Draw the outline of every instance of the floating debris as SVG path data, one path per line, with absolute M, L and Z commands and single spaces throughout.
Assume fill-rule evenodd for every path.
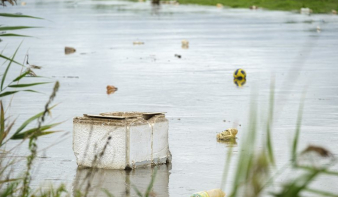
M 230 128 L 222 132 L 217 134 L 217 140 L 229 141 L 230 140 L 236 139 L 236 136 L 238 132 L 238 130 L 234 128 Z
M 175 1 L 161 1 L 161 4 L 166 4 L 175 5 L 179 5 L 179 2 Z
M 112 85 L 109 85 L 105 88 L 107 88 L 107 94 L 109 95 L 115 93 L 118 89 L 118 88 Z
M 189 42 L 186 40 L 182 40 L 182 48 L 184 49 L 188 49 L 189 47 Z
M 319 26 L 317 26 L 316 29 L 319 34 L 321 31 L 321 27 Z
M 310 15 L 311 15 L 312 11 L 310 8 L 301 8 L 300 11 L 301 14 Z
M 168 129 L 169 122 L 165 116 L 165 112 L 108 112 L 97 114 L 86 114 L 82 117 L 75 117 L 73 120 L 73 142 L 74 146 L 73 150 L 75 154 L 76 160 L 79 167 L 87 167 L 111 169 L 121 169 L 130 170 L 139 167 L 154 165 L 167 164 L 171 163 L 172 157 L 169 148 L 168 134 L 169 128 Z M 126 133 L 131 134 L 121 138 L 121 135 Z M 96 162 L 96 157 L 101 162 Z M 112 154 L 117 152 L 118 149 L 118 154 Z
M 132 45 L 144 45 L 144 42 L 136 41 L 132 43 L 134 44 Z
M 249 7 L 251 8 L 249 9 L 253 10 L 257 10 L 259 8 L 257 6 L 253 5 Z
M 34 73 L 36 72 L 34 72 L 29 68 L 27 68 L 25 72 L 30 72 L 25 76 L 30 77 L 36 77 L 38 76 Z
M 216 5 L 217 8 L 223 8 L 224 6 L 222 4 L 218 3 Z
M 337 11 L 336 10 L 332 10 L 331 13 L 335 15 L 337 14 Z
M 322 147 L 318 146 L 309 145 L 301 154 L 303 154 L 313 152 L 318 154 L 322 157 L 330 157 L 334 155 L 329 151 L 326 149 Z
M 233 75 L 234 77 L 234 79 L 244 79 L 242 78 L 246 79 L 246 74 L 245 70 L 240 68 L 241 69 L 236 69 Z
M 181 55 L 177 54 L 175 54 L 175 57 L 180 58 L 181 58 Z
M 24 6 L 26 5 L 26 2 L 21 2 L 21 5 Z
M 152 0 L 152 4 L 155 5 L 159 5 L 160 4 L 160 0 Z
M 31 65 L 30 64 L 30 68 L 35 69 L 41 69 L 42 67 L 41 66 Z
M 190 197 L 225 197 L 225 193 L 220 189 L 213 189 L 211 190 L 198 192 L 191 195 Z
M 66 55 L 71 54 L 76 52 L 76 49 L 72 47 L 65 47 L 65 54 L 68 54 Z
M 79 76 L 51 76 L 54 78 L 79 78 Z
M 16 0 L 0 0 L 1 4 L 0 2 L 0 5 L 6 6 L 5 1 L 9 2 L 12 6 L 13 5 L 16 4 Z

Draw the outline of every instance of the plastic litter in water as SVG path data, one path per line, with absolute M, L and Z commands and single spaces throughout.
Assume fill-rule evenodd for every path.
M 106 90 L 107 88 L 107 94 L 109 95 L 115 93 L 118 89 L 118 88 L 112 85 L 107 85 Z
M 226 194 L 220 189 L 213 189 L 211 190 L 198 192 L 191 195 L 190 197 L 225 197 Z
M 71 54 L 76 52 L 76 49 L 72 47 L 65 47 L 65 54 Z
M 230 140 L 236 139 L 236 134 L 237 136 L 238 130 L 235 128 L 230 128 L 222 132 L 217 134 L 217 140 L 229 141 Z

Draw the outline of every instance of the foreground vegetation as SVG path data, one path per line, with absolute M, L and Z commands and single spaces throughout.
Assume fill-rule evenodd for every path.
M 190 4 L 211 5 L 215 6 L 219 3 L 225 6 L 236 8 L 249 8 L 254 5 L 264 9 L 277 10 L 290 11 L 294 10 L 298 11 L 302 8 L 308 8 L 312 9 L 313 13 L 330 13 L 334 10 L 338 10 L 338 0 L 179 0 L 179 3 L 184 4 Z

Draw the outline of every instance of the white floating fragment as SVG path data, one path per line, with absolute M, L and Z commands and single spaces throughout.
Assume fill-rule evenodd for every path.
M 301 8 L 300 11 L 301 14 L 310 15 L 312 12 L 313 11 L 309 8 Z
M 145 42 L 136 41 L 132 43 L 134 44 L 132 45 L 143 45 L 144 43 Z
M 224 7 L 221 3 L 217 3 L 216 6 L 218 8 L 223 8 Z
M 91 167 L 110 169 L 132 169 L 140 166 L 161 164 L 171 162 L 171 155 L 169 150 L 168 137 L 168 121 L 163 113 L 120 112 L 112 112 L 110 113 L 104 113 L 97 115 L 91 115 L 85 114 L 84 117 L 75 117 L 73 120 L 73 149 L 78 166 Z

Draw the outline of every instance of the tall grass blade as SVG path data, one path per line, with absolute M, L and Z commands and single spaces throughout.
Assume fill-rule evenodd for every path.
M 272 143 L 271 136 L 271 131 L 273 119 L 274 107 L 274 81 L 271 81 L 270 92 L 270 99 L 269 104 L 270 102 L 269 111 L 269 115 L 267 125 L 267 137 L 266 142 L 269 159 L 272 165 L 273 164 L 274 166 L 275 162 L 275 159 L 274 159 Z
M 13 80 L 13 82 L 17 82 L 18 81 L 24 77 L 31 72 L 29 70 L 25 72 Z
M 157 167 L 155 167 L 154 172 L 153 172 L 151 180 L 147 188 L 145 195 L 145 197 L 149 197 L 149 195 L 153 187 L 155 180 L 155 179 L 157 172 Z
M 4 138 L 5 139 L 12 128 L 15 122 L 14 120 L 7 128 L 4 132 L 0 139 L 0 147 L 5 143 L 7 142 L 5 142 L 3 143 Z
M 5 27 L 0 27 L 0 31 L 16 30 L 24 29 L 33 28 L 38 28 L 40 27 L 28 26 L 3 26 Z
M 6 186 L 5 189 L 0 191 L 0 195 L 1 197 L 14 196 L 13 194 L 15 194 L 15 190 L 17 189 L 19 183 L 17 182 L 10 182 L 12 183 L 8 183 L 10 184 Z
M 110 193 L 107 189 L 103 188 L 102 191 L 109 197 L 114 197 L 114 195 Z
M 22 88 L 26 87 L 39 85 L 51 83 L 52 82 L 38 82 L 40 83 L 36 83 L 24 84 L 20 84 L 10 85 L 7 87 L 14 88 Z
M 8 92 L 1 93 L 0 96 L 1 97 L 7 96 L 13 94 L 14 94 L 20 91 L 6 91 Z
M 0 16 L 5 17 L 11 17 L 26 18 L 31 18 L 38 19 L 42 19 L 44 18 L 30 16 L 28 15 L 15 14 L 1 13 L 0 12 Z
M 222 179 L 221 183 L 221 187 L 220 187 L 222 191 L 224 191 L 226 182 L 227 180 L 228 173 L 230 166 L 232 155 L 233 146 L 229 146 L 231 147 L 229 148 L 227 153 L 226 162 L 224 167 Z
M 323 174 L 331 175 L 334 176 L 338 176 L 338 172 L 336 171 L 331 171 L 326 169 L 322 169 L 321 172 Z M 297 169 L 301 169 L 309 171 L 312 171 L 313 169 L 313 167 L 312 167 L 297 165 L 297 167 L 296 165 Z
M 8 65 L 2 78 L 1 85 L 1 92 L 3 89 L 3 87 L 5 79 L 7 75 L 9 69 L 11 65 L 16 54 L 22 43 L 22 41 L 16 50 Z
M 1 97 L 7 96 L 13 94 L 18 93 L 16 92 L 21 92 L 19 91 L 6 91 L 8 92 L 1 93 L 0 96 Z M 31 92 L 36 93 L 40 93 L 40 92 L 33 90 L 28 90 L 30 89 L 26 90 L 22 90 L 20 91 Z
M 42 112 L 41 112 L 31 117 L 22 124 L 16 131 L 13 135 L 13 136 L 19 133 L 29 124 L 33 121 L 39 118 L 43 115 L 44 111 Z M 48 109 L 49 110 L 53 109 L 56 105 L 53 106 Z
M 134 184 L 131 184 L 131 186 L 132 186 L 134 190 L 137 194 L 139 197 L 143 197 L 143 195 L 142 194 Z
M 275 197 L 296 197 L 300 196 L 300 194 L 314 179 L 320 172 L 320 170 L 317 170 L 313 169 L 312 171 L 307 174 L 298 178 L 292 182 L 288 184 L 284 185 L 283 189 L 279 192 L 281 193 L 274 194 Z
M 293 162 L 295 162 L 297 158 L 297 149 L 299 138 L 300 131 L 301 127 L 302 117 L 304 104 L 305 90 L 304 92 L 301 101 L 300 105 L 299 105 L 297 121 L 295 135 L 293 141 L 292 151 L 291 154 L 292 158 L 291 158 Z
M 256 112 L 257 112 L 255 100 L 255 96 L 253 93 L 252 95 L 250 108 L 249 121 L 250 126 L 245 139 L 244 142 L 241 147 L 241 151 L 238 162 L 237 167 L 236 174 L 235 174 L 232 192 L 230 195 L 232 197 L 238 196 L 239 191 L 238 191 L 241 184 L 246 181 L 249 173 L 249 169 L 252 167 L 254 151 L 254 147 L 256 138 L 256 126 L 257 122 L 256 117 L 257 116 Z
M 1 54 L 0 53 L 0 58 L 2 58 L 8 60 L 8 61 L 12 61 L 17 64 L 21 66 L 25 66 L 24 65 L 18 62 L 13 59 L 7 57 Z
M 335 194 L 325 191 L 318 190 L 314 189 L 306 188 L 305 191 L 316 194 L 318 195 L 318 194 L 322 196 L 329 197 L 338 197 L 338 195 L 336 194 Z
M 4 110 L 2 101 L 0 101 L 0 106 L 1 110 L 0 114 L 1 112 L 0 116 L 1 114 L 0 121 L 0 127 L 1 125 L 0 132 L 0 147 L 4 138 L 5 128 L 5 123 Z
M 8 33 L 4 33 L 6 34 L 0 34 L 1 37 L 32 37 L 30 36 L 18 34 Z
M 21 179 L 7 179 L 5 180 L 0 180 L 0 184 L 2 184 L 6 183 L 20 180 Z
M 40 128 L 38 127 L 24 131 L 25 132 L 18 133 L 12 136 L 11 139 L 16 140 L 20 139 L 24 139 L 31 136 L 32 135 L 36 135 L 36 137 L 41 135 L 45 135 L 56 132 L 54 131 L 45 131 L 56 126 L 62 123 L 60 122 L 61 123 L 56 123 L 48 125 L 42 126 Z M 41 132 L 44 131 L 46 132 Z

